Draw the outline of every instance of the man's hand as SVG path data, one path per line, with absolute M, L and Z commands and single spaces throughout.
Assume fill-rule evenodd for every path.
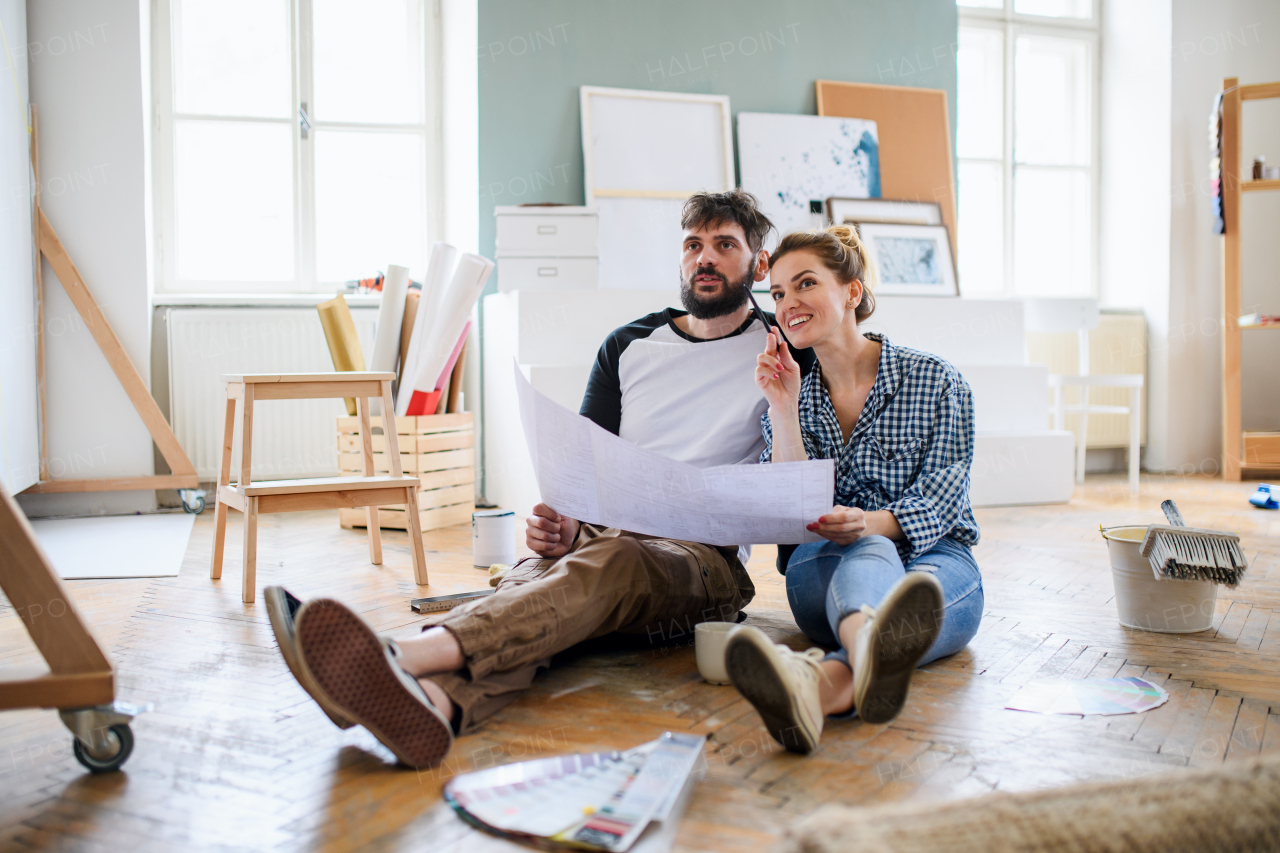
M 578 533 L 579 521 L 559 514 L 553 509 L 540 502 L 533 509 L 533 515 L 527 518 L 526 543 L 528 548 L 541 557 L 551 559 L 556 559 L 568 553 Z
M 807 525 L 807 529 L 831 541 L 841 545 L 849 545 L 867 533 L 866 515 L 862 509 L 845 507 L 837 505 L 830 511 L 819 518 L 817 522 Z

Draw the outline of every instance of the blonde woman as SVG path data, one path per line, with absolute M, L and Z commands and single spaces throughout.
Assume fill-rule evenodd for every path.
M 795 348 L 812 348 L 818 362 L 805 378 L 788 344 L 772 332 L 759 359 L 755 378 L 770 407 L 761 420 L 766 446 L 760 462 L 835 459 L 835 507 L 807 527 L 828 541 L 779 548 L 779 569 L 785 574 L 789 601 L 798 625 L 813 642 L 839 650 L 824 656 L 819 648 L 798 653 L 770 642 L 760 630 L 743 626 L 730 640 L 725 657 L 732 682 L 759 711 L 770 733 L 787 749 L 805 754 L 816 748 L 826 715 L 885 723 L 901 712 L 915 667 L 961 650 L 976 633 L 984 603 L 980 573 L 969 549 L 980 539 L 968 498 L 974 435 L 971 390 L 953 366 L 935 355 L 892 345 L 883 335 L 862 332 L 858 326 L 872 314 L 874 271 L 855 230 L 845 226 L 786 235 L 770 258 L 771 293 L 778 321 Z

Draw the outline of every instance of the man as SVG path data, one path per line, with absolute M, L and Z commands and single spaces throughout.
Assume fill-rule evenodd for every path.
M 507 572 L 493 594 L 432 618 L 422 634 L 396 643 L 380 639 L 356 614 L 334 600 L 320 599 L 301 604 L 278 586 L 267 589 L 269 611 L 283 655 L 295 676 L 338 726 L 364 725 L 404 763 L 414 767 L 434 766 L 446 755 L 454 737 L 495 713 L 527 688 L 553 655 L 577 643 L 615 631 L 661 638 L 673 623 L 686 630 L 701 621 L 733 621 L 755 594 L 737 549 L 638 535 L 579 522 L 539 503 L 527 521 L 526 543 L 540 558 L 522 561 Z M 601 347 L 582 405 L 582 414 L 629 441 L 699 467 L 755 461 L 764 447 L 759 422 L 767 404 L 753 382 L 757 355 L 764 347 L 766 328 L 751 312 L 748 290 L 768 275 L 768 256 L 762 245 L 772 226 L 748 193 L 737 191 L 693 195 L 682 211 L 681 299 L 686 311 L 659 311 L 613 331 Z M 801 351 L 805 372 L 813 361 L 809 351 Z

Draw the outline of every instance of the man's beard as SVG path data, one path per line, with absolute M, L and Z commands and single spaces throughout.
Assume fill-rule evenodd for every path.
M 681 276 L 681 301 L 684 308 L 692 317 L 702 320 L 708 320 L 732 314 L 746 304 L 749 298 L 748 290 L 755 279 L 750 268 L 736 284 L 729 283 L 727 277 L 712 268 L 699 267 L 693 274 L 693 280 L 686 280 Z M 705 298 L 698 295 L 693 288 L 698 275 L 712 275 L 718 277 L 724 286 L 717 295 Z

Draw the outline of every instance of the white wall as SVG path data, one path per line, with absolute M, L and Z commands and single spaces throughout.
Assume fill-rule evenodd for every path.
M 1170 201 L 1168 187 L 1170 173 L 1171 57 L 1172 0 L 1127 0 L 1103 3 L 1101 68 L 1100 297 L 1105 306 L 1142 308 L 1148 329 L 1148 403 L 1148 436 L 1143 462 L 1148 469 L 1163 470 L 1168 464 L 1169 383 L 1168 356 L 1170 244 Z
M 1167 466 L 1192 464 L 1209 473 L 1217 471 L 1221 456 L 1221 289 L 1222 237 L 1213 233 L 1208 182 L 1208 124 L 1211 105 L 1224 77 L 1238 76 L 1242 84 L 1280 81 L 1280 4 L 1272 0 L 1172 0 L 1172 239 L 1169 303 L 1168 390 Z M 1243 208 L 1245 309 L 1280 314 L 1280 281 L 1275 264 L 1274 246 L 1280 225 L 1280 200 L 1266 192 L 1245 197 Z M 1280 386 L 1275 377 L 1280 341 L 1271 338 L 1250 338 L 1246 332 L 1243 391 L 1246 429 L 1280 429 Z M 1243 154 L 1246 165 L 1260 152 L 1280 166 L 1280 104 L 1255 102 L 1245 105 Z
M 0 301 L 5 307 L 0 316 L 0 480 L 10 492 L 20 491 L 38 480 L 39 446 L 35 335 L 36 310 L 32 260 L 31 189 L 27 124 L 23 114 L 28 96 L 28 78 L 26 64 L 17 56 L 13 68 L 17 81 L 4 80 L 0 97 L 0 185 L 5 191 L 0 203 Z M 11 47 L 21 49 L 26 39 L 26 12 L 22 0 L 0 0 L 0 21 Z M 7 69 L 0 74 L 8 77 Z
M 439 3 L 442 80 L 442 144 L 444 200 L 444 239 L 464 252 L 479 252 L 478 137 L 478 68 L 477 64 L 478 0 L 443 0 Z M 463 380 L 465 409 L 476 413 L 476 488 L 482 483 L 484 434 L 479 316 L 473 312 L 473 325 L 469 336 Z
M 31 99 L 39 108 L 42 207 L 145 381 L 149 378 L 151 267 L 148 141 L 150 129 L 148 0 L 28 0 L 27 15 Z M 47 331 L 47 384 L 51 470 L 55 477 L 78 478 L 153 474 L 152 440 L 47 263 L 44 268 Z M 154 508 L 154 492 L 30 496 L 22 501 L 30 515 L 129 512 Z

